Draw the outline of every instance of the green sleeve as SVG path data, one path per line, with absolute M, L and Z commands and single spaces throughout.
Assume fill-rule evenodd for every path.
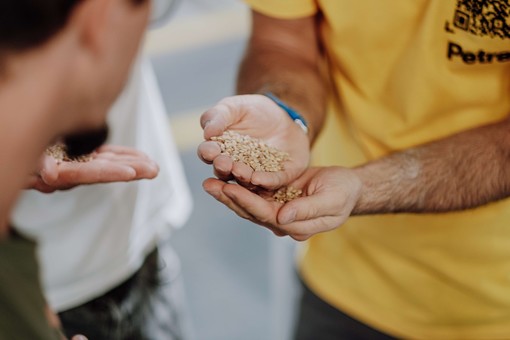
M 59 331 L 50 327 L 46 315 L 46 304 L 41 287 L 36 256 L 36 244 L 14 233 L 4 240 L 0 240 L 0 339 L 21 339 L 62 340 Z

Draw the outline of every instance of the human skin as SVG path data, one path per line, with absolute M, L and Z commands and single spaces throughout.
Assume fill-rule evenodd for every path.
M 86 185 L 104 183 L 121 182 L 125 182 L 144 179 L 151 179 L 157 176 L 159 168 L 156 162 L 152 160 L 144 153 L 140 151 L 129 147 L 110 145 L 104 145 L 96 150 L 90 155 L 91 159 L 85 162 L 63 161 L 57 161 L 51 156 L 45 154 L 41 157 L 38 170 L 28 178 L 27 189 L 34 189 L 46 193 L 50 193 L 59 190 L 67 190 L 80 185 Z
M 205 162 L 213 164 L 215 173 L 219 178 L 206 179 L 202 186 L 210 194 L 242 217 L 264 226 L 281 236 L 288 235 L 297 240 L 305 240 L 314 234 L 337 228 L 352 215 L 408 212 L 419 213 L 447 212 L 472 208 L 510 196 L 510 174 L 507 170 L 510 162 L 510 119 L 468 130 L 428 143 L 397 152 L 355 168 L 334 167 L 309 169 L 302 163 L 283 174 L 256 174 L 223 158 L 209 140 L 199 146 L 198 153 Z M 254 12 L 252 36 L 239 73 L 238 86 L 239 93 L 257 93 L 272 91 L 289 105 L 298 109 L 308 122 L 311 130 L 308 143 L 301 139 L 283 138 L 285 128 L 292 129 L 292 120 L 278 120 L 283 113 L 275 106 L 262 112 L 262 106 L 266 105 L 264 96 L 255 96 L 247 103 L 235 97 L 224 99 L 220 105 L 204 113 L 203 123 L 205 140 L 228 129 L 235 130 L 245 122 L 250 121 L 247 133 L 256 138 L 264 137 L 268 123 L 258 121 L 256 115 L 261 114 L 266 122 L 274 119 L 271 129 L 280 132 L 273 139 L 273 144 L 286 151 L 298 149 L 291 157 L 308 152 L 324 121 L 324 109 L 325 87 L 322 83 L 318 65 L 320 50 L 314 17 L 292 20 L 274 19 Z M 303 188 L 304 196 L 283 205 L 273 201 L 266 195 L 254 194 L 248 182 L 273 191 L 275 186 L 290 185 Z M 242 185 L 224 181 L 237 178 Z
M 27 179 L 34 171 L 41 176 L 30 179 L 28 185 L 46 192 L 92 182 L 102 182 L 154 177 L 158 170 L 156 165 L 141 154 L 136 154 L 124 149 L 100 149 L 93 160 L 85 166 L 78 167 L 68 164 L 57 166 L 48 158 L 41 159 L 44 149 L 58 138 L 77 132 L 97 129 L 104 125 L 107 111 L 127 80 L 129 70 L 137 52 L 148 21 L 150 6 L 150 1 L 138 1 L 137 6 L 126 0 L 86 0 L 77 5 L 63 29 L 41 45 L 22 51 L 0 51 L 0 143 L 2 147 L 0 154 L 0 186 L 2 190 L 0 197 L 0 241 L 8 237 L 10 212 L 20 190 L 27 186 Z M 46 314 L 51 326 L 58 328 L 58 319 L 48 307 Z M 77 340 L 86 338 L 79 335 L 72 338 Z
M 137 52 L 148 21 L 150 6 L 148 1 L 136 5 L 126 0 L 87 0 L 79 3 L 73 11 L 65 27 L 43 44 L 28 50 L 18 51 L 3 51 L 0 60 L 0 106 L 2 120 L 0 126 L 0 144 L 4 146 L 0 152 L 0 184 L 2 191 L 0 198 L 0 239 L 7 236 L 9 215 L 18 193 L 27 183 L 27 177 L 37 169 L 37 164 L 45 148 L 57 138 L 77 131 L 98 128 L 104 125 L 107 111 L 127 80 L 129 70 Z

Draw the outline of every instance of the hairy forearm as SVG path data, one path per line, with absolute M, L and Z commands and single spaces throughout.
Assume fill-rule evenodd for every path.
M 441 140 L 393 154 L 355 169 L 363 184 L 360 198 L 352 214 L 366 214 L 400 212 L 441 212 L 468 209 L 510 196 L 510 123 L 508 119 L 502 122 L 481 127 L 466 131 Z
M 240 94 L 261 93 L 271 92 L 297 110 L 306 119 L 309 129 L 309 135 L 313 141 L 319 131 L 324 121 L 326 100 L 326 86 L 319 70 L 319 60 L 307 61 L 296 57 L 297 51 L 293 51 L 284 47 L 262 42 L 249 47 L 240 66 L 236 91 Z

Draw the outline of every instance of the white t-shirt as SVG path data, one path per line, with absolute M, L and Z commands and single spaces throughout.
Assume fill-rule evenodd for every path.
M 110 128 L 109 144 L 131 146 L 145 152 L 160 165 L 160 173 L 156 179 L 125 183 L 118 183 L 83 186 L 67 191 L 45 194 L 29 190 L 23 194 L 14 213 L 13 222 L 17 229 L 36 239 L 39 244 L 38 252 L 42 269 L 43 282 L 49 303 L 57 311 L 65 310 L 79 305 L 101 295 L 121 283 L 139 269 L 147 253 L 154 249 L 159 238 L 167 236 L 171 229 L 181 227 L 189 217 L 192 206 L 191 197 L 176 147 L 173 143 L 169 124 L 152 69 L 147 60 L 137 64 L 126 88 L 112 108 L 108 119 Z

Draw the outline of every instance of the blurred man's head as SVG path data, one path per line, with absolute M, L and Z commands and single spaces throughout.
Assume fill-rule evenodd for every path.
M 26 183 L 29 174 L 35 170 L 38 159 L 50 142 L 56 138 L 76 132 L 95 130 L 99 132 L 91 136 L 82 134 L 69 141 L 71 145 L 78 145 L 74 152 L 83 153 L 83 139 L 92 146 L 100 142 L 106 130 L 101 130 L 105 124 L 106 113 L 118 95 L 127 79 L 131 65 L 137 53 L 150 13 L 150 0 L 0 0 L 0 138 L 1 150 L 0 185 L 2 189 L 0 196 L 0 239 L 7 234 L 6 223 L 9 219 L 9 212 L 19 191 Z
M 52 102 L 55 129 L 59 133 L 67 133 L 79 129 L 93 129 L 103 126 L 107 110 L 122 88 L 127 78 L 130 67 L 137 52 L 149 16 L 150 0 L 1 0 L 0 5 L 0 84 L 11 87 L 32 81 L 32 93 L 27 93 L 26 100 L 41 100 L 41 104 L 52 98 Z

